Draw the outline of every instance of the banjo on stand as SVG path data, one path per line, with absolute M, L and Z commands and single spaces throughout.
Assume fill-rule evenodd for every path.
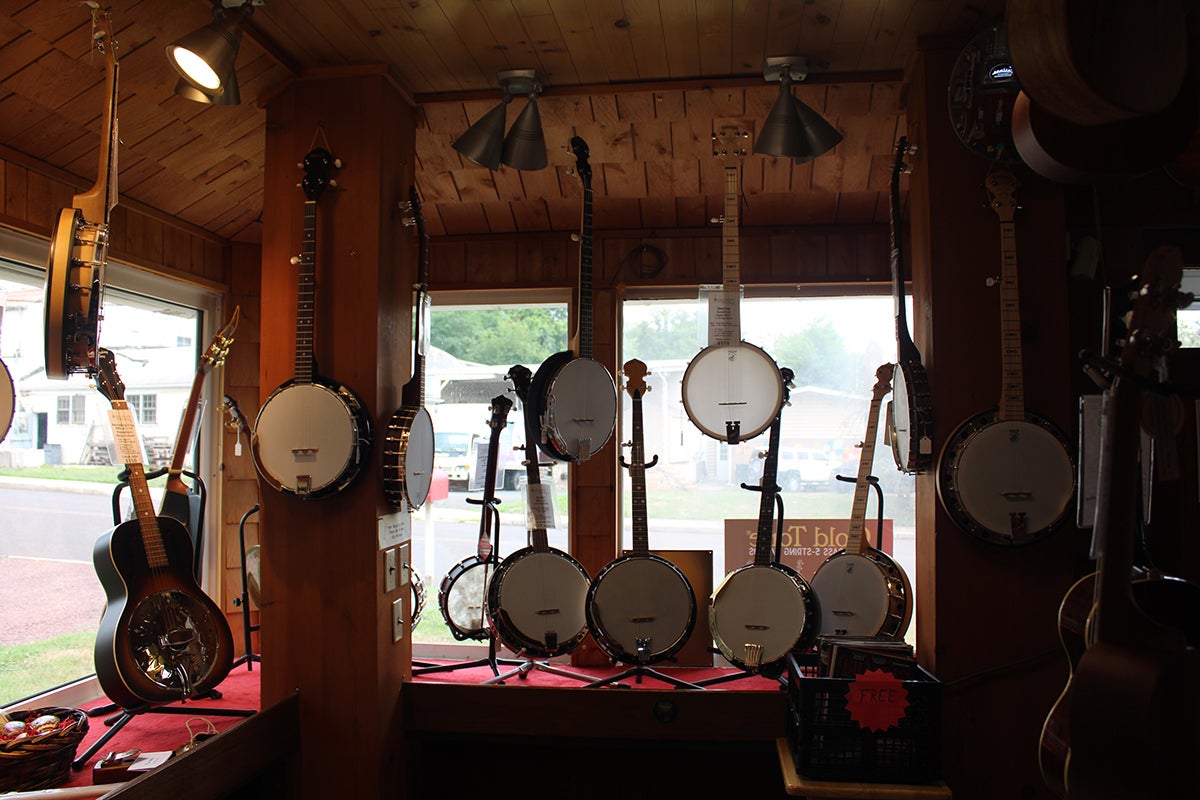
M 569 144 L 576 157 L 576 170 L 583 186 L 583 209 L 580 256 L 579 303 L 579 325 L 575 340 L 569 348 L 547 358 L 534 375 L 529 392 L 531 400 L 525 404 L 525 422 L 527 429 L 540 432 L 538 446 L 545 455 L 559 462 L 580 462 L 588 460 L 610 440 L 616 421 L 616 387 L 608 368 L 593 358 L 592 243 L 592 214 L 593 196 L 588 145 L 580 136 L 573 136 Z
M 887 394 L 894 369 L 892 364 L 884 364 L 877 369 L 856 482 L 846 548 L 825 560 L 814 573 L 810 583 L 819 600 L 821 615 L 819 634 L 823 636 L 874 637 L 903 638 L 912 617 L 912 587 L 903 568 L 884 552 L 870 545 L 866 533 L 865 520 L 878 427 L 878 415 L 883 396 Z
M 364 405 L 351 389 L 316 374 L 314 348 L 316 221 L 317 198 L 331 185 L 330 170 L 341 165 L 328 150 L 318 147 L 309 152 L 301 163 L 305 173 L 302 186 L 306 196 L 302 253 L 292 261 L 299 264 L 295 377 L 274 390 L 258 412 L 251 437 L 251 453 L 260 476 L 275 490 L 302 498 L 320 498 L 342 491 L 359 473 L 367 461 L 372 440 L 371 421 Z
M 715 304 L 710 303 L 709 345 L 690 360 L 682 381 L 682 399 L 687 416 L 703 434 L 731 445 L 751 439 L 764 431 L 778 415 L 785 396 L 779 368 L 767 353 L 758 347 L 741 340 L 740 319 L 740 267 L 738 234 L 739 216 L 738 167 L 745 155 L 746 132 L 730 127 L 723 127 L 714 137 L 714 155 L 724 162 L 725 195 L 722 222 L 722 293 Z
M 921 355 L 910 335 L 906 315 L 902 235 L 899 229 L 900 201 L 899 178 L 906 169 L 905 157 L 911 152 L 907 137 L 901 137 L 897 145 L 890 186 L 890 217 L 891 260 L 898 358 L 892 379 L 892 399 L 887 406 L 887 437 L 898 469 L 906 473 L 918 473 L 926 471 L 932 460 L 933 407 L 928 373 L 923 364 Z
M 416 186 L 410 188 L 409 200 L 405 209 L 413 215 L 404 222 L 415 224 L 419 243 L 419 275 L 415 313 L 416 321 L 412 356 L 413 376 L 402 389 L 402 406 L 392 415 L 384 441 L 383 462 L 384 493 L 388 503 L 401 509 L 406 504 L 412 511 L 420 508 L 428 497 L 434 465 L 435 437 L 431 416 L 424 406 L 425 382 L 425 355 L 428 343 L 427 314 L 429 303 L 428 286 L 429 242 Z
M 644 362 L 634 359 L 625 363 L 626 390 L 632 399 L 632 434 L 629 460 L 620 462 L 629 472 L 631 487 L 632 529 L 632 551 L 610 562 L 597 575 L 587 593 L 587 616 L 595 638 L 601 649 L 615 661 L 635 665 L 653 664 L 671 658 L 685 645 L 696 624 L 696 601 L 692 586 L 681 570 L 662 556 L 650 553 L 645 471 L 657 463 L 657 455 L 648 464 L 645 459 L 642 398 L 649 389 L 644 379 L 648 372 Z
M 1002 390 L 999 407 L 963 420 L 945 443 L 939 458 L 936 492 L 945 510 L 963 531 L 992 544 L 1011 546 L 1029 544 L 1048 536 L 1066 517 L 1075 491 L 1076 471 L 1071 448 L 1062 432 L 1050 421 L 1025 409 L 1014 215 L 1016 178 L 1010 168 L 996 163 L 988 173 L 987 186 L 992 206 L 1001 220 L 1002 270 L 1000 280 L 1002 372 Z
M 541 483 L 539 457 L 535 431 L 526 428 L 525 460 L 530 545 L 508 555 L 495 571 L 488 590 L 487 605 L 498 638 L 515 653 L 540 658 L 550 658 L 572 652 L 581 644 L 589 631 L 584 605 L 590 579 L 582 565 L 567 553 L 549 546 L 546 522 L 553 487 Z M 528 404 L 532 373 L 523 365 L 514 365 L 508 375 L 522 404 Z
M 438 599 L 441 613 L 454 638 L 460 641 L 468 639 L 479 640 L 490 638 L 491 633 L 486 612 L 489 587 L 498 559 L 493 549 L 493 528 L 499 530 L 499 517 L 496 510 L 495 483 L 497 470 L 500 436 L 507 424 L 507 416 L 513 404 L 505 395 L 498 395 L 491 400 L 490 434 L 485 472 L 484 495 L 480 501 L 468 500 L 482 505 L 477 553 L 455 564 L 441 582 Z
M 709 611 L 710 630 L 721 654 L 732 663 L 748 672 L 773 673 L 789 652 L 808 650 L 817 636 L 820 614 L 818 598 L 804 578 L 788 566 L 779 563 L 774 559 L 772 545 L 776 497 L 779 489 L 776 483 L 782 412 L 782 405 L 770 427 L 769 442 L 760 486 L 761 498 L 753 562 L 727 575 L 712 595 Z M 789 368 L 780 369 L 785 404 L 793 375 Z
M 51 235 L 44 296 L 45 368 L 47 376 L 53 379 L 64 379 L 81 372 L 93 377 L 97 370 L 99 330 L 101 317 L 111 209 L 117 204 L 117 169 L 116 158 L 118 138 L 116 115 L 119 70 L 110 14 L 93 5 L 93 44 L 104 56 L 106 65 L 105 92 L 107 100 L 101 137 L 98 175 L 95 183 L 88 191 L 74 196 L 71 207 L 61 209 Z

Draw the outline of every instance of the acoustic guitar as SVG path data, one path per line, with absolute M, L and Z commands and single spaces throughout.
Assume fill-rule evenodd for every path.
M 547 523 L 554 487 L 541 483 L 539 453 L 534 432 L 527 427 L 525 451 L 527 514 L 530 544 L 509 554 L 495 571 L 488 589 L 488 609 L 499 639 L 515 653 L 540 658 L 549 658 L 569 653 L 579 646 L 589 631 L 584 605 L 590 579 L 582 565 L 568 553 L 548 545 Z M 508 373 L 516 394 L 523 404 L 529 403 L 532 373 L 522 365 L 514 365 Z
M 95 671 L 102 689 L 112 701 L 127 709 L 203 696 L 223 680 L 231 668 L 233 643 L 228 621 L 217 604 L 204 593 L 194 578 L 192 540 L 185 527 L 175 518 L 156 515 L 142 463 L 141 446 L 112 353 L 100 347 L 97 362 L 97 388 L 109 401 L 113 409 L 110 416 L 119 459 L 125 464 L 136 517 L 99 536 L 93 550 L 93 563 L 107 599 L 94 646 Z
M 759 489 L 761 496 L 753 562 L 728 574 L 713 593 L 709 610 L 709 626 L 717 648 L 727 660 L 748 672 L 775 673 L 789 652 L 807 650 L 815 640 L 820 622 L 819 600 L 806 580 L 792 568 L 777 562 L 773 554 L 775 504 L 779 488 L 776 483 L 782 414 L 780 410 L 770 427 L 769 442 Z M 783 368 L 780 372 L 786 402 L 793 375 L 790 369 Z
M 645 457 L 643 413 L 643 396 L 650 388 L 646 383 L 647 367 L 641 360 L 634 359 L 625 363 L 626 390 L 632 399 L 631 443 L 629 460 L 621 459 L 621 464 L 629 471 L 631 487 L 632 531 L 632 551 L 612 561 L 599 572 L 587 592 L 587 614 L 595 639 L 603 651 L 616 661 L 637 665 L 653 664 L 671 658 L 685 645 L 694 628 L 696 617 L 696 600 L 691 584 L 681 570 L 665 558 L 650 552 L 645 471 L 658 463 L 657 455 L 647 464 Z
M 741 339 L 740 312 L 739 198 L 739 167 L 746 154 L 747 132 L 736 127 L 725 126 L 713 135 L 713 155 L 724 163 L 724 213 L 722 217 L 722 293 L 710 304 L 709 345 L 692 358 L 685 371 L 682 386 L 682 399 L 687 416 L 703 434 L 732 445 L 754 438 L 767 429 L 778 415 L 785 393 L 777 364 L 763 349 Z
M 877 370 L 856 480 L 846 548 L 826 559 L 813 574 L 810 584 L 817 597 L 821 611 L 819 634 L 825 636 L 877 637 L 903 638 L 912 617 L 912 591 L 910 582 L 903 568 L 884 552 L 870 545 L 865 525 L 867 502 L 869 497 L 880 406 L 889 389 L 894 369 L 892 364 L 883 364 Z
M 538 446 L 547 457 L 562 462 L 583 462 L 607 444 L 615 427 L 617 402 L 615 383 L 607 367 L 593 358 L 592 241 L 593 193 L 588 144 L 580 136 L 573 136 L 569 142 L 576 159 L 576 171 L 583 187 L 583 207 L 580 243 L 579 326 L 571 348 L 548 357 L 534 374 L 530 389 L 530 402 L 525 404 L 525 423 L 527 428 L 539 432 Z
M 429 274 L 429 241 L 417 188 L 412 186 L 405 206 L 412 216 L 405 218 L 405 224 L 415 224 L 417 234 L 419 271 L 415 309 L 415 328 L 412 356 L 413 376 L 402 389 L 402 405 L 392 416 L 384 439 L 383 460 L 383 478 L 385 499 L 395 508 L 419 509 L 427 499 L 431 485 L 435 458 L 435 434 L 431 416 L 424 406 L 425 386 L 425 355 L 428 343 L 427 323 L 429 302 L 428 288 Z
M 899 229 L 900 201 L 900 175 L 908 169 L 906 159 L 911 151 L 907 137 L 901 137 L 897 144 L 891 179 L 889 208 L 890 256 L 893 290 L 898 358 L 892 378 L 892 399 L 887 406 L 887 437 L 898 469 L 906 473 L 920 473 L 926 471 L 932 461 L 933 406 L 928 373 L 923 363 L 921 354 L 910 336 L 907 322 L 904 284 L 905 274 L 902 234 Z
M 251 451 L 258 473 L 269 486 L 283 493 L 305 499 L 323 498 L 344 490 L 366 465 L 372 443 L 371 419 L 361 399 L 349 388 L 316 373 L 314 353 L 317 201 L 332 182 L 331 170 L 341 165 L 326 148 L 316 147 L 305 156 L 301 165 L 305 173 L 302 185 L 305 197 L 302 253 L 292 261 L 298 265 L 297 327 L 294 377 L 274 390 L 260 409 L 251 434 Z
M 941 504 L 960 529 L 988 543 L 1005 546 L 1027 545 L 1044 538 L 1066 519 L 1075 491 L 1076 471 L 1071 447 L 1057 425 L 1025 408 L 1015 221 L 1017 179 L 1011 169 L 997 162 L 989 171 L 986 182 L 992 208 L 1000 219 L 1002 267 L 999 283 L 1001 332 L 1001 394 L 999 406 L 962 421 L 944 444 L 938 463 L 937 492 Z
M 110 13 L 93 4 L 93 46 L 102 54 L 105 63 L 104 106 L 97 179 L 90 189 L 74 196 L 71 207 L 61 208 L 51 235 L 44 295 L 44 350 L 46 375 L 53 379 L 65 379 L 75 373 L 96 374 L 99 334 L 109 239 L 110 211 L 117 203 L 117 162 L 118 127 L 116 117 L 119 69 Z

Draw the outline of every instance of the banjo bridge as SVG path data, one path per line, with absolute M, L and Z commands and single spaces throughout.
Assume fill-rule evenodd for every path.
M 657 619 L 657 617 L 651 616 L 645 616 L 643 617 L 634 617 L 629 620 L 634 624 L 647 624 L 655 622 Z
M 546 616 L 557 615 L 561 613 L 560 608 L 553 608 L 551 609 L 542 609 L 537 611 L 536 614 L 540 616 Z
M 306 448 L 292 448 L 293 457 L 298 460 L 314 460 L 317 456 L 320 448 L 310 447 Z
M 1012 491 L 1008 492 L 1002 492 L 1001 496 L 1012 502 L 1019 502 L 1026 503 L 1033 502 L 1034 498 L 1033 492 L 1029 491 Z

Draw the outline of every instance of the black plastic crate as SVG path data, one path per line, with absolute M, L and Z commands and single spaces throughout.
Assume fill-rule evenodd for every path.
M 940 769 L 941 683 L 924 669 L 919 669 L 920 679 L 902 681 L 907 695 L 907 708 L 897 724 L 882 731 L 865 728 L 847 710 L 847 696 L 855 679 L 815 677 L 815 655 L 788 655 L 789 684 L 788 738 L 798 774 L 815 779 L 902 783 L 927 783 L 939 779 Z

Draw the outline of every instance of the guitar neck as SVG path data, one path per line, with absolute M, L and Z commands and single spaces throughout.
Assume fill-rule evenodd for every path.
M 881 396 L 874 396 L 869 409 L 867 426 L 862 446 L 849 526 L 848 541 L 845 549 L 847 553 L 862 554 L 872 548 L 866 537 L 865 521 L 871 483 L 868 479 L 872 475 L 875 446 L 878 430 L 878 420 L 881 403 Z
M 1008 421 L 1025 419 L 1021 336 L 1020 303 L 1017 269 L 1015 223 L 1011 221 L 1001 221 L 1002 269 L 1000 283 L 1001 323 L 1002 390 L 999 406 L 999 419 Z
M 773 561 L 774 515 L 777 490 L 777 469 L 781 432 L 781 414 L 777 415 L 770 428 L 768 451 L 764 463 L 760 488 L 761 496 L 755 547 L 754 564 L 758 566 L 770 565 Z
M 187 495 L 189 490 L 182 478 L 183 465 L 194 433 L 197 413 L 207 369 L 203 364 L 194 377 L 192 386 L 177 434 L 173 453 L 168 472 L 166 491 L 174 494 Z
M 297 382 L 312 383 L 314 375 L 315 260 L 316 218 L 316 210 L 317 204 L 315 200 L 306 200 L 304 208 L 304 224 L 302 248 L 298 263 L 297 320 L 297 336 L 294 375 Z
M 153 569 L 170 566 L 162 539 L 143 464 L 139 462 L 128 462 L 124 464 L 128 476 L 128 482 L 133 505 L 149 566 Z M 129 407 L 124 399 L 114 399 L 110 402 L 114 411 L 129 413 Z
M 646 467 L 644 447 L 643 406 L 641 393 L 633 393 L 631 398 L 632 404 L 631 426 L 632 430 L 632 439 L 629 464 L 629 471 L 631 487 L 631 501 L 633 552 L 649 553 L 647 496 L 645 475 Z
M 580 314 L 577 352 L 580 358 L 591 359 L 593 355 L 593 341 L 592 337 L 593 319 L 593 299 L 592 294 L 593 272 L 592 235 L 593 193 L 590 180 L 585 180 L 583 187 L 583 213 L 581 229 L 580 254 L 580 275 L 579 294 Z

